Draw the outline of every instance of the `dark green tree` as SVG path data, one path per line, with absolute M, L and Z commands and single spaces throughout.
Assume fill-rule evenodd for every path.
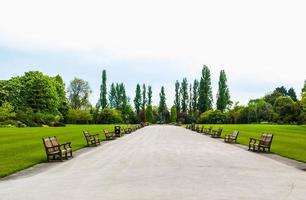
M 139 84 L 137 84 L 135 93 L 134 104 L 137 116 L 138 115 L 139 115 L 141 108 L 142 101 L 141 92 L 141 88 Z
M 198 80 L 195 79 L 194 81 L 193 88 L 192 103 L 192 109 L 194 114 L 198 113 L 197 112 L 198 103 L 199 91 L 199 84 Z
M 221 111 L 222 112 L 224 112 L 227 107 L 228 109 L 228 107 L 231 103 L 230 99 L 229 90 L 227 83 L 227 78 L 224 70 L 221 70 L 219 78 L 219 86 L 217 96 L 217 109 Z
M 287 94 L 287 89 L 283 86 L 279 87 L 278 87 L 274 90 L 280 93 L 284 96 L 287 96 L 288 92 Z
M 75 79 L 71 81 L 69 86 L 68 89 L 68 94 L 69 98 L 72 108 L 77 109 L 87 108 L 90 105 L 89 100 L 89 96 L 91 92 L 91 90 L 88 82 L 82 79 L 77 78 L 73 78 Z
M 69 104 L 67 97 L 66 98 L 65 84 L 61 76 L 60 75 L 56 75 L 58 76 L 54 77 L 55 85 L 57 92 L 57 94 L 59 98 L 59 109 L 58 109 L 60 113 L 61 113 L 63 117 L 62 121 L 66 123 L 67 123 L 67 117 L 70 105 Z
M 297 96 L 295 91 L 292 87 L 288 90 L 287 95 L 292 98 L 293 101 L 297 101 Z
M 181 108 L 180 104 L 181 106 L 180 102 L 181 104 L 180 99 L 180 84 L 178 80 L 177 80 L 175 84 L 175 97 L 174 104 L 176 107 L 176 112 L 179 113 L 181 112 Z
M 192 90 L 193 92 L 192 88 L 192 84 L 190 84 L 189 87 L 189 102 L 188 100 L 189 105 L 188 108 L 189 106 L 188 111 L 189 109 L 189 114 L 192 115 L 193 113 L 193 108 L 192 103 L 193 99 L 193 95 Z
M 185 113 L 187 113 L 188 105 L 188 83 L 186 78 L 184 78 L 181 84 L 181 98 L 182 96 L 181 101 L 181 111 Z
M 304 85 L 302 89 L 302 93 L 305 93 L 306 91 L 306 79 L 304 82 Z
M 199 97 L 198 106 L 200 113 L 202 113 L 212 108 L 212 103 L 213 101 L 211 83 L 211 77 L 209 68 L 205 65 L 204 64 L 202 71 L 202 76 L 200 81 L 199 90 Z
M 114 82 L 113 84 L 112 82 L 109 95 L 109 103 L 111 108 L 116 108 L 118 107 L 117 102 L 117 96 L 116 98 L 117 94 L 116 89 Z
M 165 117 L 167 110 L 168 112 L 166 102 L 166 97 L 164 87 L 163 85 L 161 88 L 161 91 L 159 95 L 160 97 L 159 105 L 158 110 L 159 114 L 161 119 L 159 120 L 164 121 L 166 116 Z
M 107 106 L 107 85 L 106 83 L 107 79 L 106 70 L 103 70 L 102 73 L 102 82 L 100 86 L 100 97 L 97 104 L 97 108 L 100 108 L 105 109 Z
M 284 96 L 282 96 L 277 98 L 274 104 L 274 112 L 275 110 L 274 120 L 279 123 L 289 123 L 295 121 L 296 113 L 296 108 L 295 103 L 290 97 Z
M 148 86 L 148 105 L 152 105 L 152 87 L 150 86 Z
M 143 84 L 142 89 L 142 110 L 145 111 L 147 102 L 146 91 L 146 86 L 147 85 Z

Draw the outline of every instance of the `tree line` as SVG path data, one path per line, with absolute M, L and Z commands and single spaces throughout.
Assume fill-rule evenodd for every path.
M 138 122 L 163 123 L 177 122 L 186 123 L 267 123 L 306 124 L 306 80 L 301 92 L 300 100 L 292 87 L 288 90 L 283 86 L 277 87 L 271 92 L 262 97 L 250 100 L 245 107 L 231 101 L 225 70 L 220 70 L 218 89 L 215 104 L 212 92 L 210 68 L 204 64 L 200 78 L 189 82 L 185 77 L 181 81 L 177 80 L 174 85 L 175 94 L 173 105 L 167 107 L 165 87 L 161 87 L 159 95 L 159 103 L 155 107 L 152 103 L 152 86 L 144 84 L 136 84 L 134 99 L 128 97 L 124 82 L 107 84 L 107 75 L 106 70 L 102 71 L 99 99 L 94 107 L 89 101 L 89 97 L 92 92 L 88 82 L 79 78 L 74 78 L 69 84 L 67 88 L 61 76 L 52 77 L 37 71 L 31 71 L 7 80 L 0 80 L 0 126 L 15 126 L 19 127 L 32 126 L 63 126 L 68 123 L 81 124 L 140 123 Z

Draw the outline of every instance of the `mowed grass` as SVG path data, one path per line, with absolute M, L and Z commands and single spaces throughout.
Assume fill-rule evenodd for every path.
M 65 127 L 51 127 L 45 128 L 41 127 L 33 128 L 0 128 L 0 178 L 11 174 L 15 172 L 32 166 L 38 163 L 45 162 L 46 158 L 44 147 L 42 142 L 42 138 L 50 136 L 56 136 L 60 143 L 71 142 L 73 150 L 77 150 L 86 146 L 86 141 L 83 135 L 83 130 L 87 130 L 91 133 L 100 133 L 100 139 L 104 140 L 105 138 L 104 134 L 102 134 L 102 130 L 106 128 L 113 132 L 114 128 L 114 125 L 69 125 Z
M 231 134 L 235 130 L 239 130 L 238 143 L 245 145 L 248 145 L 250 137 L 259 138 L 261 135 L 261 133 L 270 133 L 274 134 L 273 142 L 272 143 L 271 152 L 286 157 L 301 161 L 306 162 L 306 125 L 279 125 L 257 124 L 243 124 L 245 125 L 239 124 L 240 125 L 234 124 L 213 124 L 209 125 L 203 125 L 206 127 L 213 126 L 213 129 L 216 130 L 220 127 L 223 127 L 222 138 L 226 134 Z

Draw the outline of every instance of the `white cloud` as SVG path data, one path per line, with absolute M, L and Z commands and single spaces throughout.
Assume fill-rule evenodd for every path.
M 209 65 L 216 80 L 219 70 L 225 69 L 231 82 L 251 79 L 256 83 L 278 84 L 279 83 L 295 87 L 298 91 L 306 77 L 306 61 L 305 56 L 306 36 L 305 18 L 306 20 L 305 3 L 301 1 L 260 0 L 256 1 L 237 0 L 229 1 L 224 0 L 204 1 L 171 1 L 161 0 L 149 1 L 139 0 L 85 1 L 57 0 L 49 1 L 33 0 L 23 1 L 12 0 L 0 3 L 0 38 L 8 45 L 20 48 L 46 48 L 79 51 L 85 55 L 104 56 L 111 58 L 164 60 L 180 63 L 176 66 L 182 73 L 182 78 L 186 73 L 198 77 L 203 64 Z M 250 97 L 247 90 L 244 95 Z

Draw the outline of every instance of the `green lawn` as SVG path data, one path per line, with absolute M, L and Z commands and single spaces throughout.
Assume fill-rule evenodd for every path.
M 27 168 L 36 164 L 42 162 L 46 161 L 46 158 L 42 140 L 43 137 L 52 136 L 57 136 L 58 140 L 63 143 L 70 141 L 72 144 L 73 150 L 77 150 L 86 146 L 86 141 L 83 135 L 83 130 L 87 130 L 91 133 L 100 133 L 100 137 L 102 140 L 105 139 L 102 130 L 107 127 L 112 132 L 114 128 L 114 125 L 69 125 L 66 127 L 51 127 L 45 128 L 41 127 L 35 128 L 0 128 L 0 177 L 6 176 L 20 170 Z
M 214 130 L 216 130 L 220 127 L 224 127 L 223 128 L 222 138 L 226 134 L 230 134 L 234 130 L 239 130 L 238 143 L 245 145 L 248 145 L 250 137 L 260 138 L 261 133 L 265 132 L 274 134 L 271 151 L 282 156 L 290 158 L 301 161 L 306 162 L 306 125 L 300 125 L 302 126 L 294 125 L 285 125 L 251 124 L 224 124 L 220 125 L 216 124 L 212 125 Z M 209 127 L 210 125 L 204 125 L 205 127 Z

